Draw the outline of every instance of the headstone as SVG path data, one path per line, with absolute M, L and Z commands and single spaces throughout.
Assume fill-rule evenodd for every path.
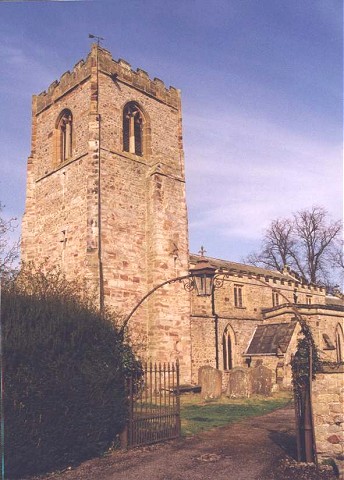
M 278 385 L 282 385 L 283 384 L 284 374 L 284 363 L 282 362 L 278 362 L 276 368 L 276 382 Z
M 205 366 L 201 366 L 198 370 L 198 385 L 202 385 L 202 381 L 204 374 L 205 371 L 209 369 L 210 369 L 214 368 L 209 365 L 203 365 Z
M 272 391 L 273 381 L 273 371 L 263 365 L 259 365 L 250 369 L 251 385 L 251 392 L 254 394 L 264 395 L 267 396 L 271 395 Z
M 236 367 L 226 373 L 228 373 L 228 383 L 226 392 L 226 396 L 230 398 L 246 398 L 250 397 L 250 378 L 249 373 L 250 369 L 241 367 Z
M 199 368 L 198 375 L 198 381 L 201 386 L 201 396 L 204 400 L 215 399 L 220 398 L 222 391 L 222 372 L 210 366 L 204 366 Z

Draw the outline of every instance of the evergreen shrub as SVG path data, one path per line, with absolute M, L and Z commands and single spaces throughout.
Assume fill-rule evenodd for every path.
M 24 474 L 34 474 L 63 468 L 104 452 L 113 442 L 125 423 L 127 405 L 124 382 L 126 372 L 137 366 L 133 355 L 109 314 L 100 313 L 80 294 L 77 286 L 68 282 L 59 274 L 51 273 L 46 275 L 40 272 L 33 274 L 24 271 L 2 288 L 2 314 L 5 439 L 5 470 L 7 478 L 16 478 Z

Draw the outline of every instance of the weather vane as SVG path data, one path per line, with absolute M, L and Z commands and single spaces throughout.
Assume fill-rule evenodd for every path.
M 88 37 L 94 39 L 98 40 L 97 41 L 97 45 L 99 46 L 101 41 L 105 39 L 102 37 L 91 34 L 89 34 Z
M 200 257 L 204 257 L 204 255 L 206 252 L 206 251 L 203 246 L 204 245 L 202 245 L 199 252 L 198 253 L 202 256 Z

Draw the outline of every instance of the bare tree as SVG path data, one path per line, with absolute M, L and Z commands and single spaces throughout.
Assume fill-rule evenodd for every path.
M 322 281 L 326 283 L 329 275 L 330 261 L 335 245 L 335 239 L 339 236 L 342 226 L 340 221 L 336 221 L 332 222 L 328 221 L 328 212 L 323 208 L 313 206 L 311 210 L 303 210 L 294 214 L 294 234 L 296 237 L 296 248 L 291 250 L 291 255 L 300 273 L 312 283 Z
M 331 254 L 332 267 L 337 268 L 342 272 L 340 273 L 344 274 L 344 240 L 342 239 L 337 239 L 334 246 L 333 252 Z
M 339 238 L 342 227 L 341 221 L 331 221 L 327 212 L 323 207 L 313 206 L 312 208 L 298 211 L 290 218 L 274 220 L 267 229 L 263 238 L 260 251 L 251 254 L 244 260 L 253 265 L 276 269 L 281 271 L 286 264 L 309 282 L 329 285 L 332 265 L 335 258 L 336 244 Z
M 262 246 L 260 251 L 251 253 L 245 260 L 247 263 L 270 269 L 276 269 L 281 271 L 285 265 L 289 264 L 291 259 L 290 250 L 293 245 L 294 241 L 292 237 L 293 229 L 292 222 L 288 219 L 278 219 L 271 222 L 265 233 L 264 237 L 262 241 Z
M 16 261 L 19 255 L 19 242 L 11 242 L 9 237 L 9 233 L 13 232 L 17 227 L 16 218 L 5 219 L 2 214 L 4 206 L 0 203 L 0 274 L 7 273 L 13 269 L 15 261 Z

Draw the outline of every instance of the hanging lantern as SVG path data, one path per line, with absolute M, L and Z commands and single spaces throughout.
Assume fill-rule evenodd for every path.
M 197 296 L 211 296 L 213 288 L 213 284 L 216 271 L 216 267 L 212 266 L 209 261 L 201 257 L 197 262 L 195 266 L 190 269 L 190 273 L 192 277 L 193 286 L 196 291 Z

